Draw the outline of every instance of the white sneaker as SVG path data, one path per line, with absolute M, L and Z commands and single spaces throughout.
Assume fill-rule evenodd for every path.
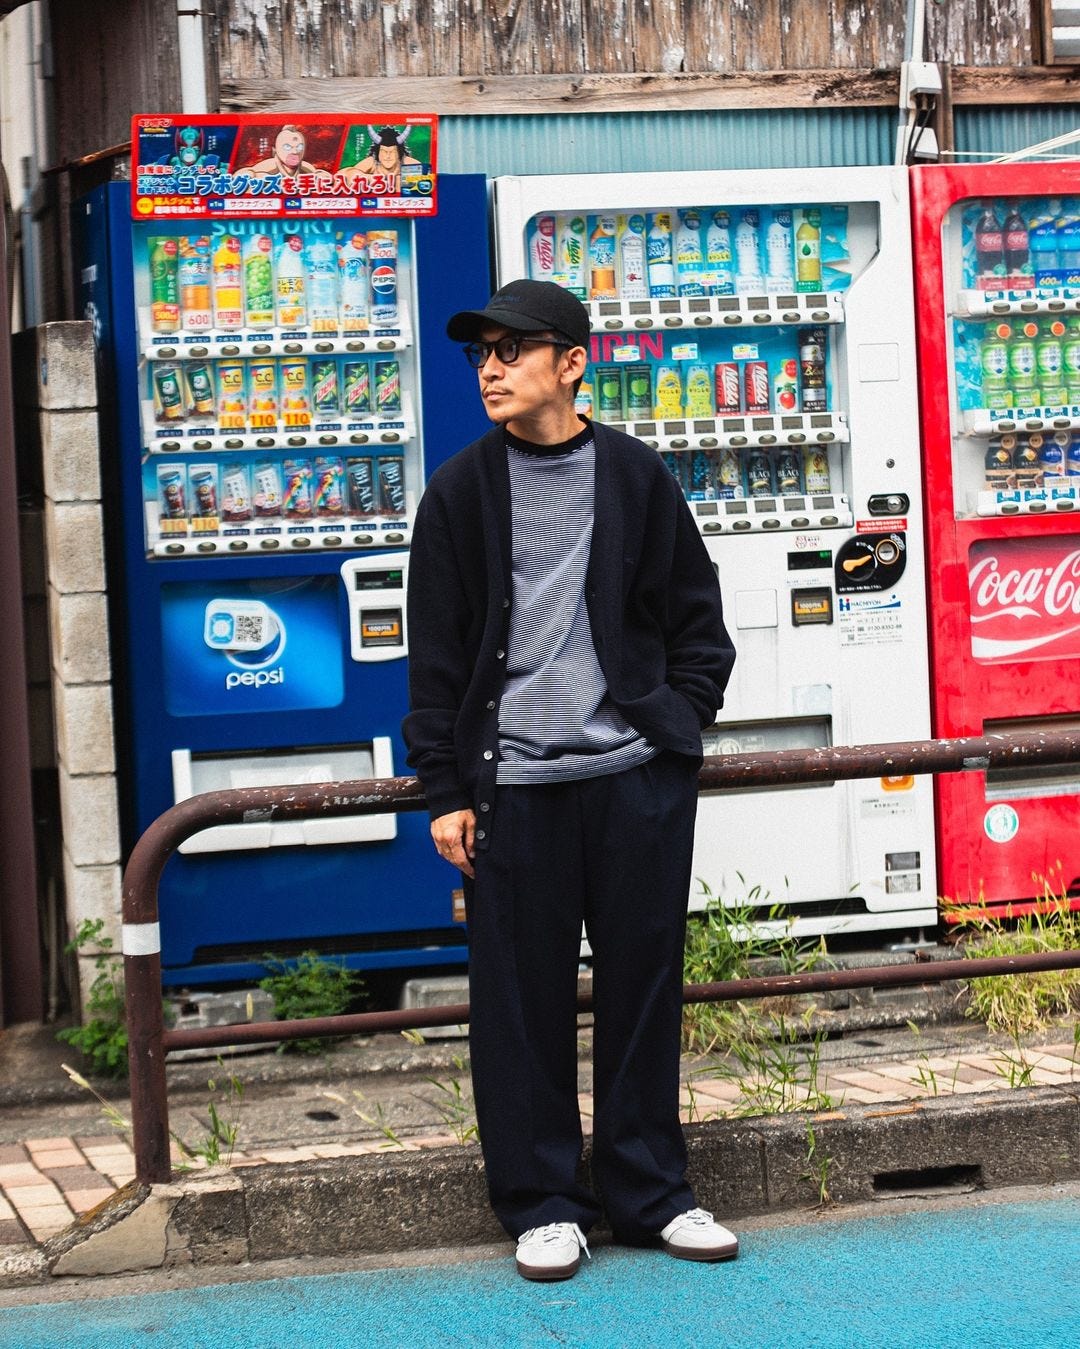
M 567 1279 L 573 1276 L 579 1267 L 581 1250 L 590 1258 L 586 1239 L 577 1223 L 560 1222 L 528 1230 L 519 1237 L 516 1255 L 518 1273 L 526 1279 L 552 1281 Z
M 738 1239 L 732 1232 L 713 1220 L 712 1214 L 696 1207 L 678 1216 L 663 1228 L 660 1234 L 665 1250 L 674 1257 L 698 1261 L 719 1261 L 736 1258 L 739 1248 Z

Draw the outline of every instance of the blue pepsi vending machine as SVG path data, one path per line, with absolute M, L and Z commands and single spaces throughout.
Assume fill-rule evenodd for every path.
M 209 790 L 387 777 L 406 773 L 400 725 L 407 708 L 405 597 L 411 524 L 428 473 L 487 426 L 444 325 L 451 312 L 483 302 L 490 289 L 486 184 L 482 175 L 435 176 L 435 118 L 401 114 L 388 117 L 137 117 L 134 121 L 132 183 L 103 186 L 76 206 L 84 313 L 95 321 L 106 413 L 104 481 L 125 853 L 153 820 L 178 800 Z M 172 987 L 248 982 L 264 973 L 263 957 L 314 949 L 360 969 L 405 969 L 465 962 L 464 927 L 453 899 L 459 876 L 436 857 L 422 813 L 214 826 L 189 839 L 165 869 L 160 889 L 163 980 Z

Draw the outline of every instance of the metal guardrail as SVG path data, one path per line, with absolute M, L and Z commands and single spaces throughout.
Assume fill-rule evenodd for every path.
M 163 867 L 181 842 L 203 829 L 219 824 L 420 810 L 427 804 L 416 778 L 396 778 L 333 784 L 240 789 L 200 794 L 172 807 L 155 820 L 136 843 L 123 876 L 122 940 L 136 1180 L 145 1184 L 167 1182 L 171 1174 L 165 1059 L 170 1050 L 362 1033 L 468 1022 L 468 1004 L 184 1030 L 166 1030 L 163 1020 L 158 885 Z M 786 751 L 706 758 L 699 776 L 699 792 L 840 780 L 1080 763 L 1080 732 L 1060 731 Z M 916 951 L 910 964 L 752 978 L 685 986 L 685 1002 L 723 1001 L 830 990 L 923 984 L 961 978 L 1080 967 L 1080 951 L 1041 953 L 1036 955 L 929 962 Z M 591 1010 L 591 995 L 579 996 L 579 1011 Z

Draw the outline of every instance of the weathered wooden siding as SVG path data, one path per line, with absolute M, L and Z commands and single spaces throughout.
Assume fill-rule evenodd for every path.
M 216 0 L 221 80 L 227 84 L 257 79 L 594 73 L 655 73 L 896 68 L 903 58 L 906 0 L 838 0 L 831 4 L 805 0 L 505 0 Z M 1032 52 L 1032 0 L 971 0 L 935 3 L 927 5 L 927 52 L 929 59 L 960 65 L 1001 66 L 1037 64 L 1042 54 Z

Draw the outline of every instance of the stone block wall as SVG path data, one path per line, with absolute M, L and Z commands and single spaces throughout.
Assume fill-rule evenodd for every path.
M 120 948 L 120 844 L 105 571 L 94 350 L 89 322 L 56 322 L 16 335 L 15 380 L 21 477 L 34 488 L 22 512 L 24 565 L 35 768 L 56 767 L 60 820 L 44 825 L 59 830 L 59 854 L 68 936 L 86 919 L 102 919 L 117 952 Z M 95 974 L 93 950 L 83 949 L 79 962 L 79 983 L 83 995 Z

